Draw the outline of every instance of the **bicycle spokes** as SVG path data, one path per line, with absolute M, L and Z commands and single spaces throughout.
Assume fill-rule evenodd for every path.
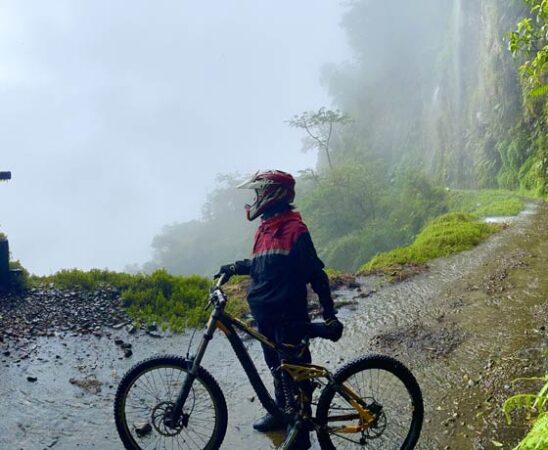
M 369 449 L 390 450 L 412 449 L 419 436 L 423 411 L 421 394 L 417 384 L 411 373 L 400 363 L 385 356 L 373 355 L 351 362 L 334 375 L 336 384 L 322 394 L 318 403 L 317 418 L 319 428 L 318 435 L 322 448 L 335 449 L 354 449 L 362 447 Z
M 186 375 L 185 371 L 172 367 L 163 367 L 143 373 L 133 384 L 128 391 L 125 403 L 125 416 L 134 440 L 138 443 L 140 448 L 193 449 L 203 449 L 214 433 L 215 415 L 215 408 L 205 387 L 197 379 L 193 384 L 181 415 L 177 423 L 173 423 L 173 412 L 178 393 L 180 391 Z

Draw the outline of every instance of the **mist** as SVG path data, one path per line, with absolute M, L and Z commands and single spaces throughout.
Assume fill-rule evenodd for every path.
M 218 173 L 247 173 L 262 168 L 277 168 L 293 172 L 313 166 L 317 155 L 301 153 L 301 134 L 283 122 L 297 112 L 330 104 L 327 91 L 320 82 L 320 67 L 327 61 L 343 61 L 349 56 L 344 34 L 337 25 L 344 8 L 337 3 L 312 1 L 267 3 L 250 1 L 202 3 L 185 1 L 151 2 L 66 2 L 28 2 L 4 1 L 0 6 L 0 134 L 1 170 L 12 170 L 13 180 L 0 186 L 0 230 L 8 235 L 13 259 L 18 259 L 33 273 L 44 274 L 71 267 L 122 269 L 128 264 L 141 263 L 150 258 L 152 237 L 166 224 L 197 218 Z

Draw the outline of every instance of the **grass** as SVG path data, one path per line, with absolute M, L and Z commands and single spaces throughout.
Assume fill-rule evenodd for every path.
M 181 331 L 188 327 L 196 327 L 204 324 L 209 314 L 204 309 L 211 281 L 207 278 L 195 275 L 191 276 L 180 276 L 172 275 L 163 270 L 158 270 L 149 275 L 141 274 L 134 275 L 95 269 L 88 271 L 73 269 L 61 271 L 51 276 L 43 277 L 32 277 L 30 281 L 31 285 L 36 286 L 52 284 L 56 287 L 62 289 L 81 289 L 90 290 L 105 287 L 113 287 L 120 290 L 123 306 L 131 317 L 141 323 L 147 324 L 155 322 L 165 329 L 169 328 L 175 331 Z
M 136 275 L 133 283 L 121 293 L 123 304 L 129 315 L 145 323 L 156 322 L 164 328 L 170 328 L 174 331 L 181 331 L 188 327 L 197 327 L 204 324 L 209 314 L 204 308 L 211 283 L 209 279 L 197 275 L 189 276 L 178 276 L 172 275 L 163 270 L 158 270 L 150 275 Z
M 398 267 L 409 265 L 423 264 L 429 260 L 465 250 L 474 246 L 499 229 L 496 225 L 482 223 L 473 215 L 462 213 L 448 213 L 430 221 L 409 246 L 399 248 L 377 255 L 361 267 L 360 272 L 388 271 Z
M 96 269 L 92 269 L 88 271 L 84 271 L 77 269 L 71 269 L 69 270 L 62 270 L 50 276 L 44 276 L 40 277 L 36 276 L 31 276 L 31 284 L 36 285 L 53 284 L 60 289 L 80 289 L 91 290 L 107 286 L 121 289 L 125 289 L 132 285 L 137 279 L 147 277 L 143 275 L 133 275 L 105 270 Z
M 533 427 L 513 450 L 538 450 L 548 448 L 548 373 L 543 377 L 519 378 L 513 381 L 533 381 L 535 382 L 542 381 L 544 384 L 537 393 L 527 394 L 518 394 L 509 398 L 504 402 L 503 411 L 506 417 L 508 424 L 512 423 L 510 412 L 520 409 L 527 411 L 529 416 L 533 413 L 537 416 L 533 423 Z
M 536 450 L 548 448 L 548 413 L 543 413 L 545 414 L 540 415 L 534 423 L 532 428 L 523 440 L 519 444 L 514 450 Z
M 360 268 L 359 273 L 380 272 L 387 273 L 396 269 L 407 267 L 424 265 L 427 261 L 435 258 L 445 256 L 471 248 L 499 229 L 497 225 L 486 224 L 479 221 L 479 217 L 498 216 L 510 216 L 517 215 L 524 207 L 524 198 L 515 192 L 504 190 L 453 190 L 447 192 L 447 207 L 450 212 L 429 222 L 416 237 L 410 245 L 394 249 L 390 251 L 378 254 Z
M 518 214 L 524 207 L 523 197 L 514 192 L 505 190 L 454 190 L 448 192 L 447 199 L 447 203 L 449 211 L 454 212 L 470 213 L 480 217 L 495 216 L 513 216 Z

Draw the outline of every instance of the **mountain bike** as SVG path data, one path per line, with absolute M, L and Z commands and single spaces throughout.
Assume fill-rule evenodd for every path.
M 225 398 L 217 382 L 200 364 L 214 333 L 218 328 L 225 334 L 257 395 L 261 404 L 268 412 L 289 424 L 287 436 L 280 449 L 290 450 L 300 430 L 304 429 L 316 432 L 321 449 L 413 449 L 418 441 L 423 421 L 423 401 L 419 386 L 413 375 L 402 363 L 386 355 L 372 354 L 361 356 L 346 364 L 333 373 L 321 366 L 312 364 L 290 364 L 291 356 L 303 351 L 313 337 L 330 338 L 329 327 L 322 323 L 306 323 L 308 336 L 298 345 L 273 342 L 243 321 L 230 315 L 225 309 L 228 299 L 222 290 L 222 276 L 210 291 L 207 306 L 213 308 L 195 355 L 184 357 L 169 355 L 155 356 L 136 364 L 124 375 L 117 389 L 114 405 L 115 423 L 120 437 L 126 449 L 181 449 L 214 450 L 220 448 L 226 433 L 228 413 Z M 278 407 L 266 388 L 239 335 L 237 330 L 278 351 L 282 362 L 279 367 L 286 405 L 283 409 Z M 302 380 L 310 380 L 316 388 L 321 388 L 317 402 L 313 402 L 315 414 L 310 412 L 310 400 L 298 385 Z

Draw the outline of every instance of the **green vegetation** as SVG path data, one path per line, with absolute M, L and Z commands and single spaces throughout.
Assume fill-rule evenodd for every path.
M 431 221 L 419 234 L 412 244 L 408 246 L 397 248 L 393 250 L 376 256 L 361 268 L 362 271 L 381 271 L 390 270 L 398 266 L 420 264 L 432 259 L 469 249 L 497 230 L 497 226 L 480 222 L 472 215 L 460 213 L 449 213 Z
M 303 131 L 303 150 L 318 150 L 318 164 L 298 177 L 296 204 L 309 228 L 319 254 L 328 267 L 346 271 L 355 271 L 377 254 L 412 245 L 419 232 L 433 219 L 448 212 L 460 212 L 483 216 L 514 215 L 523 208 L 522 195 L 546 196 L 548 173 L 548 103 L 544 87 L 547 81 L 546 52 L 547 0 L 530 0 L 511 2 L 454 2 L 450 0 L 429 0 L 382 2 L 358 0 L 349 3 L 341 22 L 353 55 L 353 64 L 325 65 L 322 75 L 333 101 L 333 111 L 324 108 L 292 117 L 287 124 Z M 154 259 L 143 268 L 148 272 L 164 266 L 172 273 L 212 273 L 222 264 L 248 256 L 255 223 L 246 223 L 242 206 L 251 199 L 233 188 L 242 177 L 233 175 L 223 177 L 208 199 L 202 220 L 167 226 L 153 241 Z
M 164 328 L 169 328 L 177 333 L 188 327 L 197 327 L 203 325 L 207 319 L 209 312 L 204 310 L 211 281 L 210 279 L 196 275 L 188 276 L 171 275 L 164 269 L 157 270 L 150 274 L 129 274 L 97 269 L 86 271 L 72 269 L 60 271 L 53 275 L 42 277 L 33 276 L 30 280 L 30 285 L 36 287 L 53 284 L 58 289 L 77 289 L 90 290 L 104 288 L 117 288 L 120 292 L 123 306 L 131 317 L 139 323 L 148 324 L 155 322 Z M 246 298 L 246 281 L 249 277 L 234 277 L 226 286 L 226 291 L 230 299 L 226 310 L 237 317 L 242 317 L 249 313 Z
M 287 124 L 302 130 L 305 150 L 318 150 L 318 166 L 302 173 L 298 180 L 297 206 L 310 230 L 319 254 L 327 266 L 346 271 L 355 271 L 375 255 L 399 247 L 409 246 L 429 221 L 447 212 L 464 212 L 480 216 L 516 214 L 524 205 L 518 194 L 495 190 L 499 188 L 531 195 L 547 196 L 548 160 L 548 103 L 541 87 L 546 81 L 546 0 L 527 0 L 523 2 L 454 2 L 450 0 L 428 0 L 384 2 L 358 0 L 350 3 L 341 21 L 354 58 L 352 64 L 325 65 L 322 75 L 333 101 L 334 110 L 321 109 L 295 116 Z M 144 270 L 165 267 L 172 273 L 212 273 L 219 265 L 248 256 L 254 225 L 245 223 L 242 206 L 248 200 L 233 189 L 238 177 L 225 177 L 207 202 L 203 221 L 169 226 L 154 240 L 155 258 Z M 516 25 L 515 34 L 508 34 Z
M 122 292 L 123 303 L 130 315 L 146 323 L 156 322 L 165 327 L 169 326 L 173 331 L 180 331 L 187 327 L 196 327 L 204 324 L 209 314 L 204 310 L 205 302 L 210 284 L 208 279 L 194 275 L 186 277 L 169 275 L 165 270 L 157 270 L 149 276 L 137 276 L 132 285 Z
M 492 216 L 512 216 L 516 215 L 523 209 L 524 205 L 523 198 L 514 192 L 505 190 L 479 190 L 475 191 L 469 190 L 465 191 L 461 190 L 456 190 L 448 192 L 447 204 L 450 211 L 468 213 L 483 217 Z
M 544 0 L 524 0 L 524 3 L 529 6 L 529 16 L 520 20 L 517 24 L 516 30 L 509 33 L 509 49 L 514 55 L 523 54 L 527 57 L 520 66 L 519 70 L 526 89 L 526 94 L 535 97 L 543 96 L 548 94 L 548 1 Z
M 539 450 L 543 449 L 548 448 L 548 413 L 542 413 L 536 420 L 532 428 L 526 436 L 518 445 L 514 450 Z
M 532 191 L 540 196 L 548 196 L 548 24 L 548 0 L 523 0 L 528 8 L 528 16 L 518 21 L 515 31 L 508 33 L 509 42 L 507 47 L 521 63 L 519 71 L 523 97 L 523 108 L 522 119 L 518 124 L 515 133 L 519 139 L 523 135 L 527 136 L 526 145 L 521 147 L 523 163 L 519 169 L 518 177 L 522 188 Z
M 537 415 L 532 428 L 523 440 L 516 446 L 514 450 L 538 450 L 548 448 L 548 374 L 541 378 L 523 378 L 513 381 L 542 381 L 544 384 L 537 394 L 518 394 L 511 397 L 506 400 L 503 406 L 503 411 L 510 425 L 511 419 L 510 413 L 518 409 L 525 409 L 530 413 Z
M 84 271 L 77 269 L 72 269 L 68 270 L 62 270 L 50 276 L 41 276 L 43 277 L 32 276 L 31 281 L 33 285 L 53 284 L 60 289 L 81 289 L 90 290 L 105 287 L 114 287 L 121 290 L 129 288 L 137 279 L 146 277 L 143 275 L 133 275 L 105 270 L 97 269 L 92 269 L 88 271 Z
M 356 157 L 353 164 L 346 164 L 339 162 L 337 166 L 312 181 L 300 192 L 298 205 L 310 229 L 321 258 L 327 266 L 344 271 L 353 271 L 377 253 L 389 250 L 395 246 L 409 244 L 427 221 L 447 211 L 444 190 L 436 186 L 420 171 L 402 171 L 397 173 L 397 179 L 390 180 L 387 166 L 381 161 L 372 157 L 361 160 Z
M 490 216 L 515 216 L 525 207 L 523 197 L 513 191 L 488 189 L 486 190 L 448 190 L 443 198 L 444 209 L 452 212 L 440 216 L 430 221 L 414 239 L 410 245 L 402 246 L 386 252 L 378 254 L 360 268 L 361 273 L 373 271 L 389 272 L 397 268 L 423 264 L 429 260 L 459 252 L 471 248 L 499 229 L 496 225 L 482 223 L 478 218 Z M 407 199 L 410 210 L 416 210 L 417 204 L 412 203 Z
M 204 324 L 208 314 L 204 310 L 205 302 L 210 284 L 210 280 L 196 275 L 192 276 L 177 276 L 171 275 L 164 270 L 156 270 L 151 275 L 139 274 L 133 275 L 94 269 L 86 272 L 74 269 L 61 271 L 51 276 L 43 277 L 32 277 L 31 281 L 34 286 L 51 284 L 61 289 L 83 289 L 90 290 L 105 287 L 113 287 L 120 290 L 124 306 L 127 310 L 128 314 L 138 321 L 146 324 L 156 322 L 165 328 L 169 327 L 175 331 L 180 331 L 187 327 L 194 327 Z

